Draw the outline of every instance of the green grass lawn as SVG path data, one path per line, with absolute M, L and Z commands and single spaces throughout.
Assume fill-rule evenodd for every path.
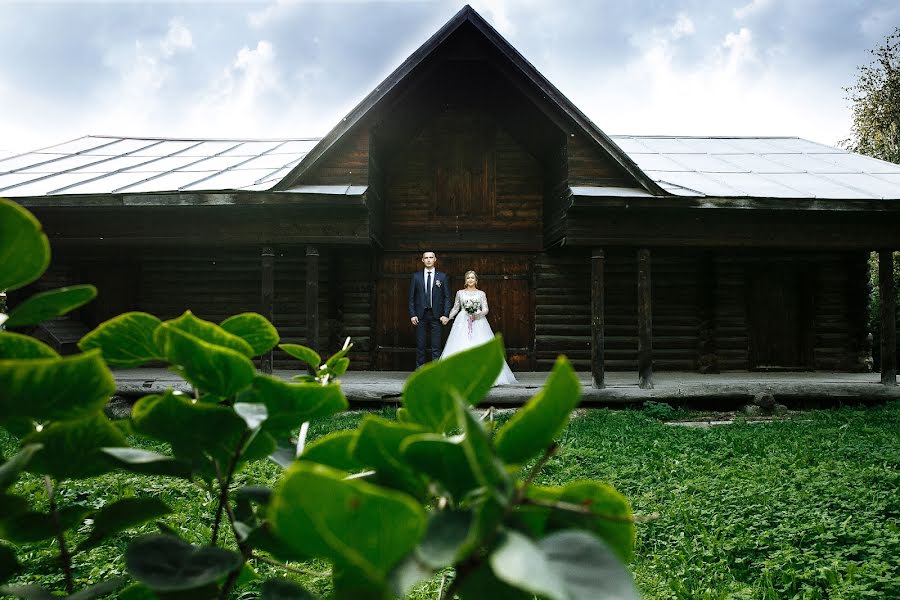
M 900 402 L 877 408 L 808 411 L 784 421 L 761 424 L 740 423 L 704 430 L 667 426 L 637 411 L 581 410 L 562 436 L 560 452 L 547 466 L 537 483 L 560 484 L 576 479 L 595 478 L 610 482 L 631 499 L 636 514 L 659 516 L 638 526 L 637 557 L 631 566 L 645 598 L 713 599 L 718 598 L 900 598 Z M 209 492 L 180 483 L 115 473 L 92 480 L 64 483 L 60 503 L 83 503 L 96 506 L 104 500 L 131 495 L 158 495 L 176 511 L 164 521 L 190 542 L 208 543 L 216 498 Z M 124 572 L 122 557 L 126 536 L 119 536 L 117 542 L 78 556 L 75 565 L 78 587 Z M 62 588 L 54 563 L 55 543 L 49 542 L 20 548 L 17 553 L 29 570 L 17 579 Z M 270 462 L 257 463 L 240 474 L 238 484 L 272 484 L 278 477 L 278 468 Z M 361 414 L 349 413 L 311 427 L 312 436 L 354 426 Z M 302 566 L 312 574 L 299 577 L 321 594 L 329 590 L 325 563 Z M 32 493 L 37 502 L 46 502 L 42 484 L 35 476 L 19 481 L 16 491 Z M 0 452 L 8 457 L 17 441 L 0 430 Z M 417 598 L 435 598 L 438 579 L 416 591 Z M 240 588 L 235 597 L 254 598 L 255 583 Z M 284 572 L 262 563 L 257 570 L 265 577 Z M 83 533 L 72 536 L 76 543 Z

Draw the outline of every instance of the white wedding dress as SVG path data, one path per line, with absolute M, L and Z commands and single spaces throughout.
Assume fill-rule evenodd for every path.
M 494 334 L 485 316 L 488 312 L 488 305 L 485 293 L 481 290 L 471 291 L 464 289 L 457 292 L 453 308 L 448 317 L 453 320 L 459 313 L 460 317 L 454 320 L 443 351 L 440 358 L 443 359 L 476 346 L 486 343 L 494 338 Z M 493 385 L 508 385 L 518 382 L 504 359 L 503 368 Z M 474 314 L 472 319 L 463 309 L 463 303 L 470 300 L 481 302 L 481 309 Z

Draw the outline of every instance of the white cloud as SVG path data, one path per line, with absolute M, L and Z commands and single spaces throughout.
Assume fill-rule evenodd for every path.
M 742 20 L 761 13 L 768 9 L 768 7 L 772 5 L 772 0 L 752 0 L 749 3 L 734 10 L 734 14 L 737 19 Z
M 686 15 L 680 13 L 677 17 L 675 22 L 670 29 L 670 33 L 673 40 L 676 40 L 682 37 L 693 35 L 695 32 L 695 27 L 693 21 Z
M 753 42 L 752 32 L 748 28 L 742 27 L 737 33 L 729 32 L 725 37 L 722 46 L 726 51 L 725 64 L 729 73 L 734 73 L 740 70 L 743 66 L 757 61 L 757 54 Z
M 169 28 L 165 37 L 160 43 L 160 46 L 163 56 L 170 57 L 180 50 L 193 48 L 193 40 L 191 32 L 187 27 L 182 18 L 176 17 L 169 22 Z

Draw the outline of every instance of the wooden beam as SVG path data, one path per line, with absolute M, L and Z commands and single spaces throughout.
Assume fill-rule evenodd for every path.
M 321 350 L 319 346 L 319 312 L 318 308 L 319 288 L 319 252 L 317 247 L 311 245 L 306 247 L 306 316 L 307 338 L 307 346 L 318 352 Z
M 592 335 L 591 356 L 592 383 L 594 388 L 601 388 L 605 387 L 604 354 L 604 303 L 605 299 L 604 280 L 604 267 L 605 255 L 603 249 L 597 248 L 592 251 L 591 264 L 591 331 Z
M 261 254 L 261 296 L 260 313 L 271 322 L 274 323 L 274 254 L 272 246 L 263 246 Z M 273 372 L 273 351 L 271 350 L 261 356 L 261 369 L 263 373 L 270 374 Z
M 697 308 L 699 320 L 697 370 L 701 373 L 718 373 L 719 369 L 716 338 L 716 297 L 717 277 L 715 257 L 712 251 L 707 251 L 700 254 L 698 267 Z
M 881 384 L 893 386 L 897 385 L 897 348 L 896 325 L 896 290 L 894 282 L 893 254 L 891 250 L 881 249 L 879 253 L 879 271 L 881 340 Z
M 649 249 L 643 248 L 638 250 L 637 256 L 638 278 L 637 288 L 638 304 L 638 354 L 639 388 L 644 389 L 653 389 L 652 327 L 651 292 L 651 257 Z

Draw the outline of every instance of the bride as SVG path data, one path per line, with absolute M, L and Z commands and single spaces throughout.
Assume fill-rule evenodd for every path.
M 488 342 L 495 337 L 485 316 L 488 312 L 488 305 L 485 293 L 477 288 L 477 274 L 470 270 L 465 273 L 465 288 L 457 292 L 453 308 L 449 314 L 449 318 L 453 319 L 463 310 L 467 315 L 463 318 L 455 319 L 440 358 L 442 359 L 471 348 Z M 503 368 L 493 385 L 510 385 L 517 381 L 505 360 Z

